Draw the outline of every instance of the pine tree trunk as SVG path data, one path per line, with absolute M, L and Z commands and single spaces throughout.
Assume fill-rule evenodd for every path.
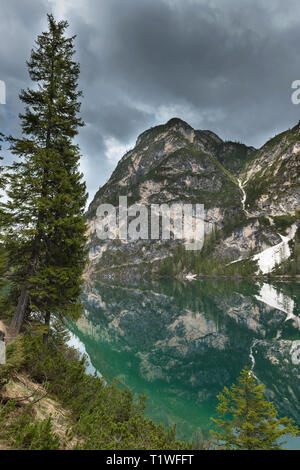
M 19 334 L 23 324 L 27 308 L 29 304 L 29 297 L 28 288 L 25 284 L 21 290 L 20 296 L 19 297 L 17 306 L 14 313 L 13 319 L 10 326 L 10 336 L 13 337 Z M 29 277 L 34 273 L 37 262 L 37 249 L 35 246 L 35 253 L 31 262 L 29 271 L 28 276 Z
M 50 312 L 47 312 L 45 316 L 45 324 L 46 330 L 44 334 L 43 335 L 43 343 L 46 344 L 47 344 L 49 336 L 50 320 Z
M 26 286 L 24 286 L 21 291 L 16 309 L 15 310 L 13 319 L 10 326 L 10 334 L 11 336 L 15 336 L 19 334 L 24 320 L 26 310 L 28 305 L 29 299 L 29 295 Z

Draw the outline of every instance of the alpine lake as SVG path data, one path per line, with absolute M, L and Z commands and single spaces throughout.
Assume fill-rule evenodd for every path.
M 211 279 L 187 281 L 166 279 L 126 285 L 109 283 L 86 286 L 83 295 L 84 313 L 78 322 L 70 325 L 71 339 L 69 343 L 88 356 L 87 372 L 100 374 L 108 380 L 118 378 L 121 386 L 127 386 L 135 396 L 146 392 L 147 398 L 145 414 L 156 422 L 169 426 L 176 424 L 178 438 L 198 441 L 209 436 L 209 431 L 213 426 L 210 417 L 216 416 L 217 394 L 236 381 L 242 368 L 247 365 L 253 372 L 258 381 L 265 385 L 265 397 L 273 402 L 280 415 L 290 417 L 300 426 L 300 283 L 292 282 Z M 286 449 L 300 449 L 300 437 L 287 439 Z

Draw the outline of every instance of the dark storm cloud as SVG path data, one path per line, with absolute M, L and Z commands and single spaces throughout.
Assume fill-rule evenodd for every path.
M 83 168 L 92 194 L 105 181 L 126 148 L 133 144 L 138 134 L 149 127 L 167 120 L 175 115 L 184 119 L 196 128 L 208 128 L 216 132 L 223 138 L 241 140 L 248 144 L 259 146 L 270 136 L 293 125 L 299 119 L 299 108 L 291 103 L 291 82 L 300 78 L 300 56 L 298 52 L 300 35 L 300 6 L 296 0 L 260 0 L 117 0 L 13 1 L 3 0 L 5 15 L 0 15 L 1 37 L 0 55 L 2 80 L 7 80 L 9 98 L 13 103 L 2 119 L 3 127 L 15 128 L 14 111 L 20 108 L 17 102 L 17 88 L 21 88 L 27 80 L 26 70 L 24 64 L 36 35 L 41 30 L 46 10 L 69 19 L 71 32 L 78 35 L 76 41 L 81 70 L 80 84 L 84 92 L 82 111 L 86 126 L 80 133 L 79 141 L 84 155 Z M 2 45 L 7 34 L 9 39 Z
M 11 0 L 8 2 L 2 1 L 0 7 L 0 79 L 6 82 L 6 105 L 0 105 L 0 131 L 6 134 L 11 134 L 15 135 L 19 133 L 18 113 L 22 111 L 22 106 L 18 99 L 19 91 L 30 83 L 25 63 L 30 54 L 34 39 L 41 29 L 46 24 L 45 17 L 47 10 L 42 2 L 38 0 L 31 0 L 27 2 L 15 0 Z M 12 161 L 8 153 L 5 153 L 8 161 Z

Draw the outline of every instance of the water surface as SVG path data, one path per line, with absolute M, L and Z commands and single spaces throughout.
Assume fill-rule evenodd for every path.
M 300 425 L 300 283 L 258 283 L 246 281 L 235 282 L 231 280 L 209 280 L 186 282 L 164 280 L 162 281 L 128 286 L 124 285 L 102 284 L 87 288 L 84 294 L 85 311 L 83 317 L 70 329 L 84 346 L 94 368 L 109 379 L 117 377 L 135 393 L 147 393 L 146 415 L 159 422 L 169 425 L 177 424 L 178 437 L 191 439 L 195 435 L 206 436 L 211 425 L 210 417 L 215 415 L 216 396 L 224 386 L 230 386 L 236 379 L 243 367 L 247 365 L 252 368 L 257 379 L 266 385 L 266 397 L 274 402 L 280 414 L 293 418 Z M 300 447 L 297 440 L 289 443 L 289 447 Z

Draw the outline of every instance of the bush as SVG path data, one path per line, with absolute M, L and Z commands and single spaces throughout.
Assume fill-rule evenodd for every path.
M 71 417 L 73 423 L 71 432 L 77 437 L 80 443 L 75 448 L 111 450 L 126 449 L 191 449 L 191 444 L 176 441 L 175 428 L 165 431 L 163 427 L 144 417 L 145 397 L 141 396 L 135 401 L 129 389 L 121 389 L 116 381 L 107 384 L 103 379 L 96 376 L 90 376 L 85 373 L 85 359 L 79 357 L 78 352 L 65 344 L 65 332 L 58 328 L 52 332 L 47 345 L 43 344 L 41 335 L 36 334 L 31 330 L 19 340 L 22 344 L 23 362 L 19 365 L 19 369 L 29 374 L 32 379 L 39 383 L 47 383 L 48 394 L 60 402 L 62 406 L 70 411 Z M 16 439 L 14 445 L 24 448 L 48 448 L 56 448 L 59 444 L 55 435 L 52 430 L 50 421 L 32 423 L 28 407 L 26 416 L 15 416 Z M 24 433 L 19 424 L 23 419 Z
M 299 218 L 299 214 L 294 215 L 296 216 L 289 215 L 291 214 L 287 214 L 281 216 L 273 217 L 273 221 L 277 230 L 282 234 L 285 234 L 286 230 Z

